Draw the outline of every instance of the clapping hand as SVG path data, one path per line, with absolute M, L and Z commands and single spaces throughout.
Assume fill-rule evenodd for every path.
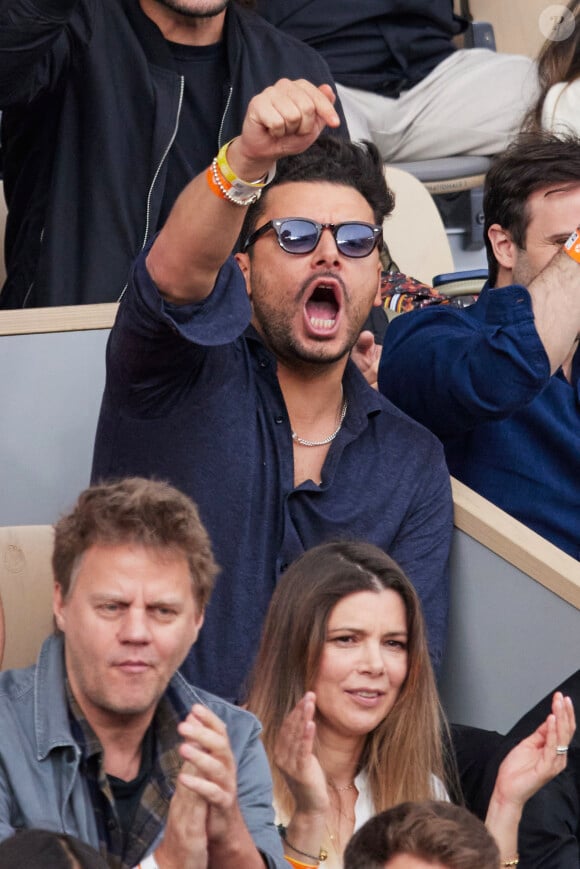
M 283 775 L 295 801 L 297 811 L 305 813 L 322 814 L 327 810 L 329 802 L 325 775 L 313 750 L 316 727 L 314 720 L 315 706 L 315 694 L 308 691 L 284 721 L 280 729 L 274 751 L 274 760 Z
M 163 839 L 155 852 L 155 860 L 160 869 L 208 869 L 208 846 L 206 829 L 208 809 L 207 802 L 196 793 L 186 787 L 178 778 L 175 792 L 171 801 Z M 192 764 L 185 762 L 182 767 L 180 776 L 196 776 L 196 771 Z
M 537 791 L 566 767 L 567 755 L 564 749 L 568 747 L 576 727 L 574 710 L 571 699 L 556 691 L 552 703 L 552 712 L 534 733 L 516 745 L 509 753 L 500 766 L 496 780 L 495 790 L 502 802 L 522 806 Z

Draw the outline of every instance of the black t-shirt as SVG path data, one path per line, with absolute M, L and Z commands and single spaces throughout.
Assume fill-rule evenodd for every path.
M 209 165 L 216 153 L 221 119 L 225 103 L 225 89 L 228 78 L 226 49 L 223 42 L 206 46 L 190 46 L 168 42 L 177 72 L 184 77 L 184 92 L 178 131 L 168 156 L 167 177 L 158 228 L 163 225 L 178 195 L 188 182 L 199 173 L 199 166 Z
M 115 801 L 115 805 L 122 833 L 124 843 L 126 843 L 142 794 L 153 770 L 155 753 L 155 741 L 153 733 L 153 726 L 151 725 L 146 732 L 143 741 L 141 763 L 138 775 L 132 781 L 125 781 L 109 774 L 108 778 Z
M 452 37 L 464 29 L 465 23 L 453 13 L 452 0 L 342 0 L 257 0 L 258 12 L 275 26 L 312 46 L 320 52 L 327 62 L 336 81 L 345 85 L 393 96 L 421 81 L 432 69 L 453 52 Z

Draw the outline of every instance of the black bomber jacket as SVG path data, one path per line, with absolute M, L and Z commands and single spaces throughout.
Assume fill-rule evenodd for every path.
M 7 280 L 0 296 L 0 307 L 14 308 L 116 301 L 121 296 L 132 261 L 156 229 L 164 191 L 168 153 L 179 125 L 183 86 L 161 32 L 141 10 L 137 0 L 0 0 L 0 99 L 5 193 L 9 210 L 6 237 Z M 224 94 L 219 140 L 211 153 L 239 132 L 251 97 L 282 77 L 310 79 L 314 84 L 333 83 L 327 64 L 313 49 L 274 28 L 257 15 L 231 2 L 226 15 L 225 34 L 230 80 Z

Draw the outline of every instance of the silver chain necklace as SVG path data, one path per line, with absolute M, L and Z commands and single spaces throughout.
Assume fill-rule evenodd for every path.
M 301 445 L 307 447 L 316 447 L 326 445 L 334 440 L 341 428 L 345 418 L 348 406 L 348 400 L 344 397 L 338 425 L 334 432 L 324 439 L 317 441 L 306 440 L 300 437 L 292 430 L 292 440 Z

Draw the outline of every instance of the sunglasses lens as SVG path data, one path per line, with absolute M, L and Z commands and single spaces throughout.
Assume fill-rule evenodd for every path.
M 350 224 L 343 224 L 338 227 L 336 234 L 336 242 L 340 251 L 347 256 L 352 257 L 363 257 L 368 255 L 372 250 L 375 244 L 375 237 L 372 227 L 365 224 L 352 223 Z
M 301 254 L 311 252 L 315 248 L 319 238 L 319 232 L 315 224 L 307 220 L 294 219 L 282 221 L 278 230 L 278 238 L 283 249 L 290 253 Z

